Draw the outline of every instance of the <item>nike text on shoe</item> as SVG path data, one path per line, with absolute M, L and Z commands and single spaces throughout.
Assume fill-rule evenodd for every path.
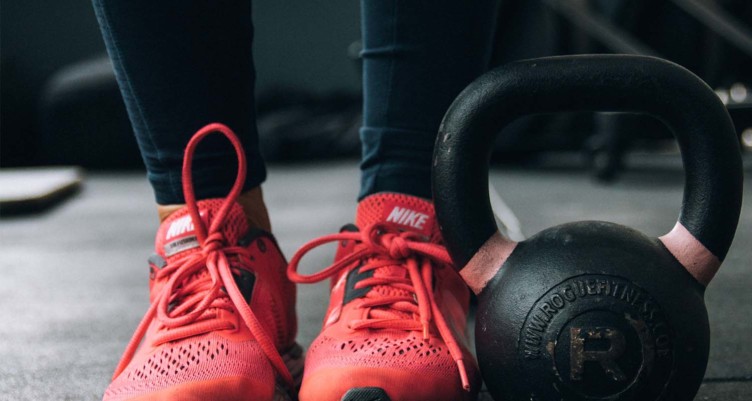
M 287 274 L 293 281 L 306 283 L 332 278 L 330 303 L 320 335 L 313 341 L 307 355 L 303 381 L 299 396 L 301 401 L 412 400 L 450 401 L 475 399 L 480 385 L 480 377 L 476 363 L 466 344 L 466 321 L 470 292 L 454 270 L 439 233 L 432 204 L 424 199 L 393 193 L 381 193 L 364 198 L 359 205 L 355 225 L 347 225 L 337 234 L 328 235 L 312 241 L 302 247 L 291 260 Z M 317 273 L 307 276 L 297 273 L 298 264 L 306 251 L 329 242 L 339 242 L 334 264 Z
M 105 401 L 138 400 L 218 400 L 229 401 L 252 400 L 290 400 L 295 398 L 295 390 L 302 374 L 302 349 L 296 344 L 295 287 L 285 276 L 286 262 L 270 233 L 249 228 L 241 206 L 235 202 L 242 188 L 245 177 L 245 160 L 239 140 L 229 128 L 220 124 L 211 124 L 198 131 L 188 144 L 183 165 L 183 185 L 187 206 L 171 214 L 161 225 L 156 236 L 156 254 L 149 258 L 151 306 L 133 335 L 104 395 Z M 227 198 L 196 201 L 191 182 L 191 161 L 195 147 L 207 134 L 220 132 L 229 138 L 238 153 L 239 172 L 235 183 Z

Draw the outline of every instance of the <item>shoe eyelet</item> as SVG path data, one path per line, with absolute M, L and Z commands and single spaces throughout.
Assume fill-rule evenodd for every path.
M 264 253 L 268 250 L 267 249 L 266 245 L 263 240 L 259 238 L 256 242 L 256 244 L 259 249 L 262 253 Z

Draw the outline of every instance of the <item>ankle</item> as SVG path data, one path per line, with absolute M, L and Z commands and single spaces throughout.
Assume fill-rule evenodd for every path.
M 266 206 L 264 202 L 261 187 L 257 187 L 243 193 L 238 197 L 237 202 L 242 208 L 250 228 L 259 228 L 271 233 L 271 225 Z M 175 204 L 163 205 L 157 204 L 157 212 L 160 223 L 166 220 L 171 214 L 185 206 L 185 204 Z
M 171 214 L 185 206 L 185 204 L 173 204 L 165 205 L 157 204 L 157 212 L 160 223 L 164 222 Z

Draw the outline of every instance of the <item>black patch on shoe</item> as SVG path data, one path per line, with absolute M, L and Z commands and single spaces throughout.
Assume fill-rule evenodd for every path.
M 355 225 L 351 223 L 347 223 L 349 224 L 346 224 L 340 228 L 340 232 L 359 232 L 359 228 Z
M 263 238 L 267 239 L 271 243 L 279 250 L 279 245 L 275 237 L 269 232 L 265 230 L 258 228 L 250 228 L 238 241 L 239 246 L 247 247 L 253 242 Z M 263 245 L 266 247 L 266 244 Z
M 242 269 L 237 270 L 240 273 L 234 273 L 233 276 L 238 287 L 246 302 L 250 304 L 255 284 L 255 274 L 249 271 Z
M 374 272 L 373 270 L 365 273 L 359 273 L 362 265 L 352 270 L 348 273 L 344 297 L 343 304 L 344 305 L 355 299 L 359 298 L 365 295 L 372 287 L 366 287 L 359 289 L 354 288 L 357 283 L 362 280 L 373 276 Z M 359 228 L 353 224 L 349 223 L 341 227 L 340 232 L 359 232 Z M 345 247 L 349 244 L 347 240 L 340 241 L 340 246 Z
M 359 388 L 353 388 L 349 390 L 345 393 L 341 399 L 341 401 L 391 401 L 387 394 L 383 389 L 376 387 L 363 387 Z
M 355 289 L 355 285 L 359 282 L 364 279 L 373 277 L 374 273 L 374 270 L 370 270 L 362 273 L 360 271 L 362 265 L 348 272 L 343 302 L 344 305 L 355 299 L 365 296 L 372 288 L 372 286 L 362 287 L 364 288 Z
M 358 227 L 353 224 L 349 223 L 340 228 L 340 233 L 345 232 L 359 232 L 359 231 Z M 340 246 L 344 248 L 344 247 L 348 246 L 349 241 L 347 240 L 344 240 L 340 241 Z
M 167 264 L 166 260 L 156 253 L 151 255 L 148 259 L 148 263 L 155 266 L 156 268 L 161 269 L 167 265 Z
M 167 264 L 166 260 L 157 254 L 153 254 L 148 258 L 149 272 L 149 279 L 152 280 L 156 278 L 157 270 L 160 270 L 166 266 Z
M 244 247 L 249 246 L 254 240 L 265 237 L 272 237 L 269 233 L 264 230 L 257 228 L 250 228 L 238 241 L 238 245 Z

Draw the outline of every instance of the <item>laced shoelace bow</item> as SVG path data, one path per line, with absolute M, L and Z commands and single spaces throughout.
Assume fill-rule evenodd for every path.
M 408 295 L 388 295 L 368 293 L 359 307 L 369 309 L 366 318 L 351 321 L 348 327 L 353 330 L 366 329 L 393 329 L 422 332 L 423 341 L 430 341 L 430 324 L 433 319 L 441 337 L 458 367 L 463 388 L 469 390 L 470 386 L 462 352 L 444 316 L 436 303 L 433 292 L 433 274 L 434 264 L 452 264 L 451 258 L 444 247 L 433 243 L 425 242 L 419 234 L 408 232 L 390 232 L 381 222 L 366 226 L 362 232 L 344 232 L 322 236 L 303 245 L 290 260 L 287 272 L 289 278 L 296 283 L 315 283 L 334 276 L 343 271 L 351 270 L 360 266 L 360 273 L 374 270 L 381 267 L 398 266 L 407 269 L 408 277 L 367 277 L 355 284 L 355 290 L 372 286 L 386 286 L 406 291 Z M 352 253 L 326 268 L 312 275 L 303 275 L 297 272 L 298 265 L 305 254 L 314 248 L 331 242 L 356 241 L 357 243 Z M 361 265 L 362 260 L 368 260 Z
M 174 260 L 157 272 L 156 279 L 170 277 L 157 296 L 138 326 L 123 355 L 113 375 L 113 380 L 125 369 L 132 359 L 152 320 L 157 319 L 166 330 L 155 337 L 155 345 L 217 330 L 234 329 L 236 324 L 226 319 L 218 319 L 218 310 L 226 310 L 232 313 L 236 310 L 274 367 L 288 386 L 293 389 L 293 379 L 274 343 L 254 314 L 234 280 L 231 259 L 245 266 L 250 266 L 250 256 L 246 248 L 238 246 L 228 246 L 221 230 L 228 212 L 241 192 L 246 177 L 246 161 L 241 143 L 232 130 L 223 124 L 214 123 L 201 128 L 190 140 L 185 151 L 182 172 L 182 181 L 186 204 L 193 223 L 200 250 Z M 208 230 L 200 216 L 193 187 L 191 168 L 194 151 L 199 142 L 208 134 L 219 132 L 229 139 L 235 149 L 238 160 L 238 173 L 232 189 L 214 217 Z

